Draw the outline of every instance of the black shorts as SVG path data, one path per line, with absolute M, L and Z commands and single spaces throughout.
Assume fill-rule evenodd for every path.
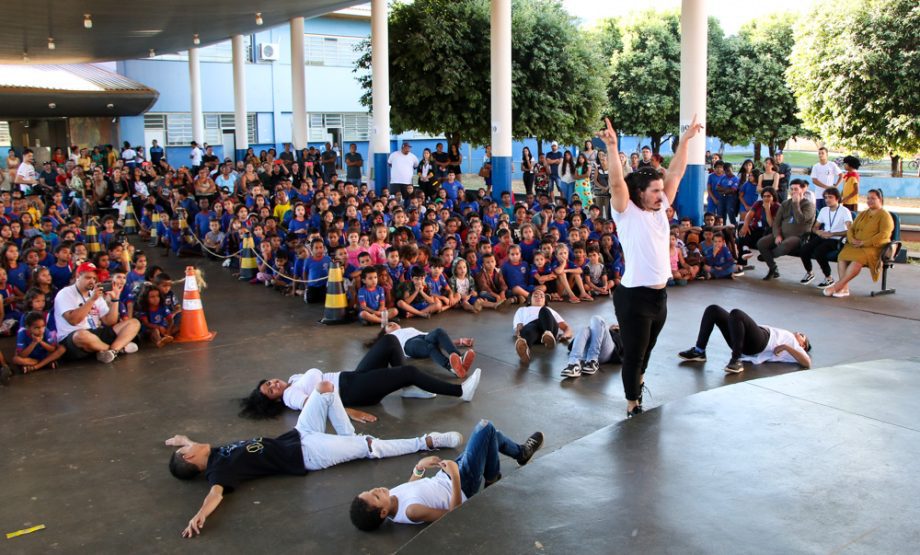
M 65 346 L 66 350 L 64 358 L 68 360 L 79 360 L 95 354 L 80 348 L 74 343 L 73 336 L 78 332 L 76 331 L 65 337 L 61 343 Z M 87 331 L 95 335 L 106 344 L 110 344 L 115 341 L 117 335 L 113 328 L 108 326 L 89 330 L 78 330 L 81 331 Z

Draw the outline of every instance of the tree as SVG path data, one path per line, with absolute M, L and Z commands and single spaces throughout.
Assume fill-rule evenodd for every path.
M 746 23 L 737 36 L 728 37 L 723 43 L 709 74 L 709 133 L 731 144 L 745 144 L 754 141 L 755 160 L 760 158 L 760 144 L 766 144 L 771 154 L 783 147 L 788 139 L 804 133 L 798 116 L 794 96 L 786 81 L 785 73 L 793 40 L 792 19 L 787 15 L 773 15 Z
M 665 136 L 677 130 L 679 121 L 680 56 L 679 17 L 675 12 L 662 13 L 651 11 L 639 15 L 629 22 L 620 26 L 623 48 L 612 55 L 610 66 L 610 77 L 608 85 L 609 112 L 620 133 L 650 137 L 652 151 L 657 153 Z
M 445 134 L 451 144 L 459 144 L 463 139 L 475 144 L 488 144 L 491 134 L 490 77 L 490 0 L 417 0 L 411 3 L 393 3 L 389 16 L 391 129 L 396 133 L 415 130 L 431 134 Z M 512 7 L 512 96 L 513 122 L 512 134 L 515 138 L 550 137 L 565 142 L 573 142 L 591 133 L 597 126 L 604 99 L 600 57 L 591 50 L 584 34 L 556 0 L 514 0 Z M 354 70 L 364 90 L 362 104 L 371 107 L 370 45 L 368 40 Z
M 890 151 L 910 156 L 920 150 L 920 36 L 920 7 L 915 0 L 848 0 L 844 2 L 824 0 L 816 4 L 797 30 L 788 76 L 798 101 L 798 107 L 805 125 L 828 143 L 874 156 L 883 155 Z

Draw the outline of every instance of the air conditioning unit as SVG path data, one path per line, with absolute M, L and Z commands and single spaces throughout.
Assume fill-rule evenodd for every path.
M 278 61 L 280 56 L 279 44 L 275 43 L 261 43 L 259 46 L 259 61 Z

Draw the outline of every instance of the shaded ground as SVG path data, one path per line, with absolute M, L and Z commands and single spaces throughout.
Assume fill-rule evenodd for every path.
M 198 508 L 207 490 L 205 482 L 182 483 L 169 476 L 164 439 L 176 433 L 216 443 L 256 436 L 281 434 L 295 423 L 294 412 L 276 421 L 254 422 L 238 419 L 234 399 L 246 394 L 261 377 L 282 377 L 315 366 L 330 370 L 351 369 L 364 353 L 361 343 L 375 332 L 359 326 L 326 327 L 316 324 L 322 310 L 233 280 L 215 264 L 203 261 L 211 287 L 203 294 L 209 325 L 220 332 L 213 343 L 174 345 L 160 351 L 145 347 L 138 355 L 121 357 L 112 366 L 90 363 L 18 378 L 11 387 L 0 389 L 0 429 L 7 440 L 0 451 L 0 473 L 4 476 L 0 523 L 3 533 L 42 523 L 46 530 L 4 542 L 4 553 L 69 552 L 172 552 L 181 548 L 179 533 Z M 858 279 L 850 299 L 824 299 L 816 288 L 797 285 L 802 272 L 799 261 L 781 259 L 782 280 L 765 284 L 753 273 L 735 282 L 701 283 L 670 291 L 669 318 L 646 378 L 653 395 L 645 403 L 653 407 L 727 384 L 794 371 L 793 367 L 774 364 L 726 377 L 721 369 L 729 350 L 715 339 L 707 365 L 678 365 L 674 353 L 693 344 L 700 315 L 708 303 L 742 307 L 762 322 L 807 331 L 815 346 L 816 367 L 918 354 L 920 293 L 916 292 L 920 268 L 898 265 L 890 275 L 899 293 L 870 300 L 868 276 Z M 510 435 L 523 438 L 537 428 L 547 433 L 546 446 L 534 461 L 623 418 L 622 388 L 617 367 L 604 367 L 598 375 L 563 382 L 558 375 L 566 356 L 561 348 L 549 354 L 536 349 L 530 368 L 520 369 L 510 340 L 512 312 L 450 315 L 413 325 L 422 329 L 444 326 L 454 336 L 474 336 L 484 377 L 475 401 L 466 405 L 444 397 L 422 401 L 391 397 L 369 410 L 381 418 L 377 424 L 357 426 L 360 431 L 388 438 L 455 429 L 466 434 L 479 418 L 489 418 Z M 319 549 L 350 553 L 392 553 L 423 529 L 391 526 L 374 536 L 356 532 L 348 522 L 347 506 L 355 492 L 377 485 L 395 485 L 407 477 L 415 456 L 381 461 L 359 461 L 300 478 L 281 478 L 255 481 L 227 497 L 194 545 L 207 551 L 252 552 L 270 544 L 277 553 L 299 553 Z M 574 325 L 584 324 L 595 313 L 614 318 L 609 300 L 581 306 L 555 306 Z M 518 472 L 507 466 L 502 487 L 525 488 L 538 473 Z M 185 260 L 167 259 L 165 264 L 174 276 L 181 276 Z M 425 360 L 419 366 L 442 378 L 448 375 Z M 664 504 L 645 509 L 667 514 L 674 507 Z M 558 533 L 583 534 L 595 521 L 587 521 L 582 528 Z M 0 344 L 8 356 L 10 339 Z M 520 510 L 539 511 L 539 499 L 534 506 Z

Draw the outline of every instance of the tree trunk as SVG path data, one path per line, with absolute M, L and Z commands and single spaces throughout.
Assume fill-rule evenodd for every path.
M 753 144 L 754 163 L 757 164 L 761 161 L 761 144 L 759 141 L 755 141 Z
M 650 137 L 651 147 L 653 154 L 658 154 L 660 150 L 661 143 L 663 135 L 654 135 Z
M 784 139 L 780 140 L 777 140 L 777 148 L 781 150 L 785 150 L 788 139 Z
M 543 155 L 543 138 L 539 136 L 536 137 L 537 145 L 537 160 L 539 160 L 539 157 Z
M 900 164 L 900 156 L 892 153 L 890 153 L 891 165 L 891 173 L 892 177 L 901 177 Z
M 445 132 L 445 136 L 448 142 L 448 151 L 450 145 L 456 145 L 459 149 L 461 142 L 461 134 L 458 132 Z

